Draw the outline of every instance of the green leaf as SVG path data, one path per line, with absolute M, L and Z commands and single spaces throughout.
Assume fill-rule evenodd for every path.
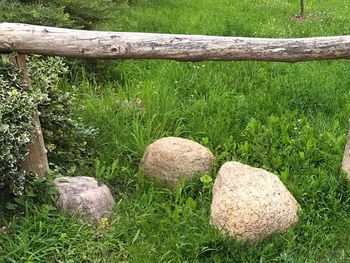
M 5 207 L 7 208 L 5 209 L 12 210 L 16 210 L 17 206 L 17 205 L 13 203 L 7 202 Z
M 188 197 L 186 201 L 186 206 L 190 208 L 191 210 L 195 210 L 197 206 L 197 201 L 195 201 L 192 197 Z

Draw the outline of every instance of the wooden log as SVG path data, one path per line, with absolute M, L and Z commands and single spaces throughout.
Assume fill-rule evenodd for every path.
M 257 61 L 294 62 L 302 61 L 336 59 L 350 59 L 350 36 L 321 37 L 311 38 L 278 39 L 235 37 L 221 37 L 215 36 L 193 35 L 111 32 L 75 30 L 23 24 L 0 23 L 0 53 L 16 52 L 28 54 L 35 54 L 70 57 L 112 59 L 165 59 L 183 61 L 201 61 L 208 60 Z
M 35 127 L 32 133 L 32 142 L 27 146 L 28 152 L 22 164 L 22 169 L 29 172 L 34 172 L 39 178 L 43 178 L 47 175 L 49 168 L 47 155 L 47 151 L 45 147 L 44 140 L 41 127 L 38 109 L 34 109 L 34 121 Z M 31 89 L 31 82 L 27 68 L 25 55 L 19 54 L 11 59 L 12 63 L 21 70 L 21 79 L 23 86 L 27 89 Z

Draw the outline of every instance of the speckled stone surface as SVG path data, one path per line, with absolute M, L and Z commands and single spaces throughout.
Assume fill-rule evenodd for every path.
M 115 203 L 114 199 L 109 189 L 106 185 L 99 185 L 95 179 L 91 177 L 78 176 L 76 177 L 66 177 L 56 178 L 54 181 L 54 185 L 57 189 L 59 193 L 58 206 L 65 212 L 69 214 L 76 214 L 81 221 L 88 221 L 95 222 L 107 215 L 114 205 Z
M 213 165 L 214 157 L 210 150 L 196 142 L 186 139 L 175 137 L 166 137 L 156 141 L 148 146 L 141 161 L 141 167 L 143 171 L 151 177 L 157 179 L 170 186 L 174 186 L 179 183 L 181 177 L 187 180 L 191 180 L 199 175 L 210 173 Z
M 252 241 L 256 241 L 264 238 L 274 233 L 286 230 L 298 221 L 298 217 L 297 213 L 300 207 L 296 200 L 283 184 L 277 176 L 263 169 L 255 168 L 236 162 L 227 162 L 221 167 L 213 187 L 213 197 L 211 207 L 211 224 L 229 235 L 234 236 L 241 240 Z

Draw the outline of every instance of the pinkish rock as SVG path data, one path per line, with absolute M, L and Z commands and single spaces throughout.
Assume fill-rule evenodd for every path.
M 141 162 L 141 167 L 143 171 L 151 177 L 156 179 L 170 186 L 174 186 L 178 184 L 182 178 L 186 180 L 191 180 L 197 176 L 210 173 L 213 165 L 214 157 L 210 150 L 196 142 L 186 139 L 174 137 L 165 137 L 154 142 L 147 147 Z
M 227 162 L 221 168 L 215 181 L 213 189 L 213 197 L 211 207 L 211 223 L 216 227 L 224 232 L 241 240 L 256 241 L 265 238 L 273 233 L 280 232 L 287 229 L 293 225 L 298 221 L 298 215 L 299 205 L 292 195 L 283 184 L 277 176 L 263 169 L 255 168 L 236 162 Z

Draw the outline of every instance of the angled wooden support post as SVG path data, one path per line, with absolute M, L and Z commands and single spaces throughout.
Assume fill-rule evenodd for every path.
M 350 128 L 349 126 L 348 138 L 347 136 L 347 141 L 344 152 L 343 157 L 342 165 L 342 169 L 347 175 L 350 180 Z M 350 119 L 349 122 L 350 124 Z
M 32 142 L 27 146 L 29 151 L 22 164 L 22 169 L 29 172 L 33 172 L 40 178 L 45 177 L 49 169 L 47 153 L 45 146 L 40 122 L 39 113 L 37 109 L 35 109 L 33 119 L 34 117 L 34 121 L 35 127 L 32 133 Z M 23 85 L 25 89 L 31 89 L 31 79 L 30 79 L 26 64 L 26 58 L 24 54 L 19 54 L 11 58 L 11 62 L 21 71 L 21 80 Z

